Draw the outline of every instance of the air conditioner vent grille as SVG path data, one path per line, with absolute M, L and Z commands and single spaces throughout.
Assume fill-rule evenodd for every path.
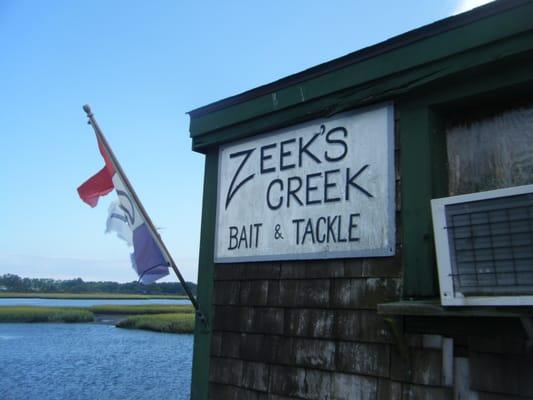
M 461 293 L 465 296 L 533 294 L 533 193 L 493 198 L 462 203 L 445 205 L 446 225 L 450 249 L 451 272 L 454 290 Z

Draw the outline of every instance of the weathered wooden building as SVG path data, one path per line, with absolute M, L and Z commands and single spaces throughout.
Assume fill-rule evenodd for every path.
M 533 300 L 533 139 L 533 1 L 500 0 L 466 13 L 448 18 L 266 85 L 189 112 L 193 150 L 206 154 L 198 290 L 198 300 L 209 324 L 196 323 L 192 399 L 533 399 Z M 472 197 L 450 197 L 480 192 Z

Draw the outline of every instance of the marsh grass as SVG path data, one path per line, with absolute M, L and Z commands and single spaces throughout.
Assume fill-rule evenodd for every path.
M 5 307 L 0 307 L 0 322 L 67 322 L 71 323 L 78 322 L 90 322 L 94 320 L 94 314 L 88 310 L 76 308 L 41 307 L 40 307 L 9 306 Z
M 194 308 L 189 305 L 98 305 L 86 308 L 90 311 L 96 314 L 107 315 L 128 315 L 151 314 L 165 314 L 169 313 L 190 314 L 194 314 Z
M 170 314 L 139 315 L 130 317 L 119 322 L 116 326 L 120 328 L 133 329 L 140 329 L 160 332 L 175 333 L 192 333 L 194 328 L 194 323 L 195 317 L 193 313 L 178 313 Z
M 96 315 L 123 315 L 125 319 L 118 322 L 116 326 L 121 328 L 151 330 L 152 331 L 174 333 L 193 333 L 195 316 L 193 307 L 189 305 L 101 305 L 84 308 L 66 307 L 11 306 L 0 307 L 0 322 L 93 322 Z

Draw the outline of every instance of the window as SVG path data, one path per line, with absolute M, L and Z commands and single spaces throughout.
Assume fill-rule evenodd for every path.
M 533 221 L 533 185 L 527 185 L 533 183 L 533 107 L 510 110 L 467 124 L 456 125 L 446 130 L 446 145 L 447 149 L 449 197 L 432 201 L 432 207 L 441 297 L 442 303 L 449 305 L 484 304 L 533 304 Z M 493 189 L 509 188 L 504 190 Z

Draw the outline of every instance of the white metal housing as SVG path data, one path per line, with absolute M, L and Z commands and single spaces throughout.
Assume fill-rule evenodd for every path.
M 481 201 L 491 199 L 502 198 L 533 193 L 533 185 L 526 185 L 508 188 L 443 198 L 431 200 L 431 203 L 437 260 L 441 302 L 443 306 L 512 306 L 533 305 L 533 295 L 529 294 L 502 295 L 498 294 L 492 295 L 466 295 L 455 289 L 452 272 L 452 257 L 447 224 L 446 207 L 451 205 Z

